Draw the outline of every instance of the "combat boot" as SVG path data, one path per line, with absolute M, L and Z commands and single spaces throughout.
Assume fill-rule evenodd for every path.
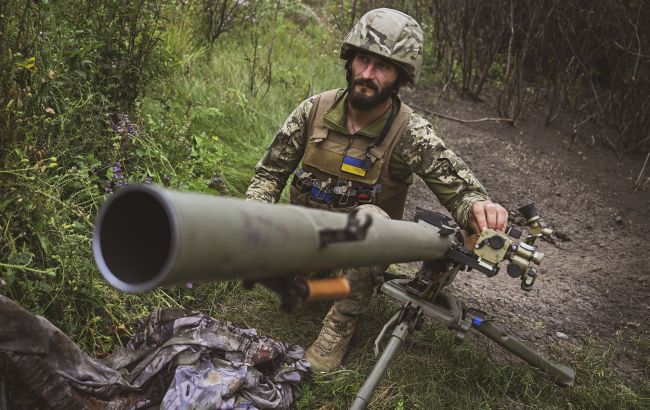
M 344 314 L 337 311 L 332 307 L 326 316 L 323 322 L 323 326 L 317 339 L 308 349 L 304 358 L 310 362 L 312 372 L 317 373 L 331 372 L 340 366 L 343 358 L 348 349 L 353 334 L 357 325 L 358 317 Z

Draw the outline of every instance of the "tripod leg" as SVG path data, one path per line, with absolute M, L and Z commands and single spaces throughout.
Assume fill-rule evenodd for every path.
M 519 340 L 511 336 L 493 323 L 478 316 L 474 315 L 470 315 L 473 327 L 477 329 L 486 336 L 525 361 L 532 366 L 537 368 L 552 376 L 557 384 L 564 386 L 572 386 L 575 380 L 575 371 L 569 367 L 551 362 L 530 348 Z
M 366 409 L 373 394 L 393 358 L 398 351 L 409 332 L 409 321 L 405 319 L 401 323 L 396 326 L 384 350 L 370 373 L 363 384 L 349 410 L 361 410 Z

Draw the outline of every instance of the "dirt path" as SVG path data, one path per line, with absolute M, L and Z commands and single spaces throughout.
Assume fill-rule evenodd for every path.
M 618 157 L 608 146 L 592 143 L 591 133 L 586 131 L 574 138 L 571 131 L 574 119 L 567 115 L 548 129 L 543 123 L 544 114 L 529 113 L 516 127 L 494 123 L 463 124 L 436 118 L 430 118 L 447 144 L 462 157 L 486 187 L 492 198 L 512 211 L 532 200 L 547 223 L 569 238 L 554 245 L 543 241 L 540 245 L 545 255 L 542 274 L 531 293 L 520 291 L 519 282 L 502 272 L 491 280 L 476 272 L 463 273 L 451 287 L 470 304 L 497 315 L 522 337 L 542 349 L 551 342 L 582 343 L 591 337 L 604 344 L 620 330 L 647 335 L 650 315 L 650 229 L 650 189 L 643 192 L 633 190 L 634 182 L 643 164 L 643 158 Z M 495 117 L 489 103 L 473 103 L 457 100 L 437 104 L 434 110 L 463 118 Z M 406 217 L 412 217 L 415 206 L 439 209 L 438 202 L 419 179 L 411 190 Z M 405 100 L 430 109 L 430 97 L 421 92 L 406 96 Z

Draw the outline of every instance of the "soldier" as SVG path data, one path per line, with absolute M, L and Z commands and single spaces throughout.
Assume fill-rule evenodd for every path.
M 418 115 L 398 98 L 399 87 L 406 84 L 416 85 L 421 70 L 423 54 L 423 32 L 418 23 L 408 15 L 392 9 L 380 8 L 369 12 L 362 17 L 342 42 L 340 57 L 345 63 L 347 86 L 346 90 L 333 90 L 308 98 L 297 107 L 278 131 L 271 145 L 255 169 L 255 175 L 246 193 L 247 199 L 273 203 L 278 201 L 289 177 L 293 174 L 290 190 L 291 203 L 340 212 L 348 212 L 361 205 L 363 212 L 380 213 L 387 217 L 402 219 L 407 192 L 414 173 L 420 176 L 461 227 L 471 227 L 477 232 L 487 228 L 504 230 L 507 220 L 507 211 L 501 206 L 490 201 L 485 190 L 468 168 L 436 135 L 430 123 Z M 381 283 L 386 266 L 346 269 L 343 273 L 350 280 L 351 292 L 349 299 L 336 302 L 325 318 L 321 332 L 306 354 L 314 372 L 329 372 L 339 367 L 346 352 L 360 316 L 366 309 L 375 287 Z

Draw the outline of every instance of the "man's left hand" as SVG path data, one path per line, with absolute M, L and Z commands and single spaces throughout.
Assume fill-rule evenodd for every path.
M 508 212 L 503 206 L 489 201 L 478 201 L 473 203 L 470 212 L 470 225 L 475 232 L 479 234 L 486 229 L 492 229 L 504 232 L 508 221 Z

